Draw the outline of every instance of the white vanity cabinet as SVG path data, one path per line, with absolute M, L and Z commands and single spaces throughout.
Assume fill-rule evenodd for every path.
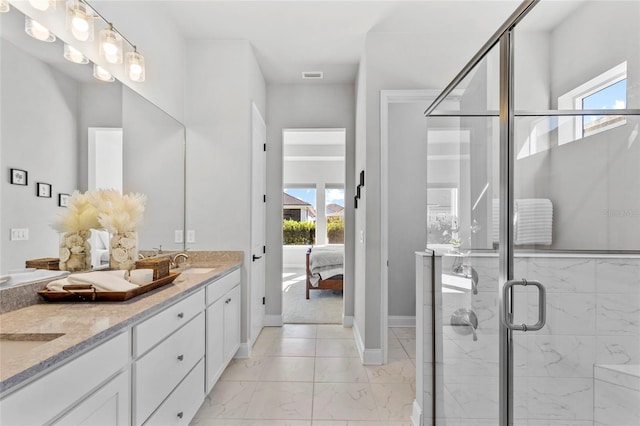
M 236 270 L 208 285 L 206 289 L 206 298 L 207 302 L 206 317 L 206 393 L 209 393 L 240 346 L 241 307 L 240 302 L 241 294 L 240 283 L 241 279 L 240 270 Z
M 198 385 L 189 389 L 180 388 L 182 381 L 190 383 L 195 379 L 187 380 L 186 378 L 203 359 L 205 352 L 205 338 L 204 291 L 201 290 L 164 310 L 134 327 L 134 347 L 140 349 L 155 344 L 148 352 L 138 351 L 143 354 L 135 360 L 133 368 L 134 400 L 134 425 L 160 424 L 154 412 L 162 409 L 163 402 L 168 398 L 173 400 L 176 407 L 173 415 L 165 414 L 161 423 L 166 423 L 167 416 L 174 417 L 176 421 L 183 419 L 187 422 L 191 419 L 179 405 L 180 399 L 171 395 L 178 393 L 186 393 L 188 403 L 200 405 L 205 397 L 203 389 L 204 374 L 200 375 Z
M 62 424 L 102 424 L 91 420 L 114 419 L 108 424 L 125 425 L 130 422 L 129 375 L 128 369 L 130 356 L 130 332 L 124 332 L 92 349 L 73 360 L 47 373 L 31 383 L 3 398 L 0 402 L 0 424 L 15 426 L 19 425 Z

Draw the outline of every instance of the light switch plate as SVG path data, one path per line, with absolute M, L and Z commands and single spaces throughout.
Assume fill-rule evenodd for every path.
M 175 230 L 174 233 L 174 242 L 177 243 L 183 243 L 183 230 Z
M 187 243 L 195 243 L 195 230 L 187 230 Z
M 29 240 L 29 229 L 27 228 L 12 228 L 10 234 L 10 240 L 15 241 L 25 241 Z

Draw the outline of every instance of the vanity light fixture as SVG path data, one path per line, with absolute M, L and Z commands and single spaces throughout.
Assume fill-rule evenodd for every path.
M 85 64 L 89 63 L 88 58 L 82 54 L 79 50 L 70 45 L 65 43 L 64 46 L 64 58 L 71 62 L 78 64 Z
M 0 13 L 4 13 L 9 11 L 10 10 L 10 6 L 7 0 L 0 0 Z
M 115 80 L 112 74 L 110 73 L 102 67 L 94 63 L 94 66 L 93 75 L 96 79 L 107 82 L 112 82 Z
M 137 52 L 136 46 L 133 46 L 134 50 L 126 54 L 126 67 L 129 78 L 133 81 L 138 82 L 145 82 L 145 60 L 143 56 Z
M 66 5 L 67 27 L 68 29 L 77 40 L 84 41 L 93 40 L 94 36 L 94 17 L 93 12 L 87 4 L 80 0 L 68 0 Z
M 56 1 L 54 0 L 29 0 L 29 4 L 35 9 L 42 11 L 55 11 L 56 9 Z
M 100 32 L 99 44 L 100 54 L 107 62 L 114 64 L 121 64 L 123 57 L 123 40 L 119 33 L 114 30 L 113 26 L 110 22 L 107 27 Z
M 25 32 L 32 37 L 38 40 L 48 42 L 52 42 L 56 40 L 56 37 L 45 27 L 36 21 L 26 16 L 25 17 Z

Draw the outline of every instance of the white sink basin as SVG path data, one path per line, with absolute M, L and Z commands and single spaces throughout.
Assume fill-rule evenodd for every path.
M 190 267 L 180 271 L 183 274 L 205 274 L 213 272 L 216 268 L 213 268 L 193 267 Z

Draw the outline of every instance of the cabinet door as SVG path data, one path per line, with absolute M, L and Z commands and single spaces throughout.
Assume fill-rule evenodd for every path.
M 107 425 L 122 426 L 130 424 L 130 395 L 129 374 L 127 370 L 126 372 L 121 373 L 94 393 L 85 399 L 72 409 L 54 424 L 57 425 Z
M 241 295 L 240 286 L 235 286 L 223 299 L 225 304 L 224 309 L 224 357 L 225 363 L 231 360 L 237 351 L 240 345 L 240 326 L 241 322 L 240 305 L 240 299 Z
M 225 361 L 223 345 L 224 335 L 223 336 L 225 301 L 229 296 L 225 296 L 214 303 L 206 309 L 206 393 L 208 394 L 211 390 L 222 373 L 226 365 Z

